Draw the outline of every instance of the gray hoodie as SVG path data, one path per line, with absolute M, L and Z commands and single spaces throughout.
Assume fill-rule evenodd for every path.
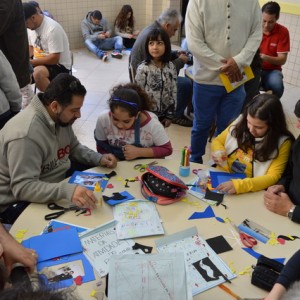
M 99 165 L 102 155 L 80 144 L 75 135 L 71 126 L 62 127 L 55 124 L 45 107 L 37 96 L 35 96 L 28 107 L 13 118 L 7 123 L 0 132 L 0 211 L 4 209 L 6 205 L 16 202 L 18 200 L 24 200 L 30 202 L 45 203 L 62 199 L 70 200 L 77 185 L 71 184 L 64 180 L 66 172 L 70 167 L 70 159 L 86 165 L 95 166 Z
M 17 80 L 13 70 L 10 64 L 1 50 L 0 51 L 0 118 L 5 116 L 10 111 L 16 113 L 21 110 L 22 98 Z
M 81 23 L 81 29 L 84 40 L 89 39 L 93 41 L 94 41 L 99 37 L 97 36 L 101 33 L 109 32 L 110 34 L 112 33 L 109 27 L 108 23 L 106 19 L 102 18 L 99 25 L 97 25 L 93 24 L 90 17 L 92 12 L 88 12 L 88 13 Z

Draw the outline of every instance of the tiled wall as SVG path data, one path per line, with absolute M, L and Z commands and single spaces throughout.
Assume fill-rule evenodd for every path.
M 171 6 L 178 9 L 180 8 L 180 0 L 130 0 L 132 1 L 124 0 L 88 0 L 38 0 L 41 8 L 50 11 L 58 22 L 63 26 L 69 38 L 70 46 L 72 49 L 81 48 L 83 47 L 83 42 L 80 28 L 80 24 L 83 18 L 86 16 L 87 12 L 98 9 L 108 21 L 112 25 L 123 4 L 130 4 L 133 8 L 137 29 L 141 29 L 154 21 L 160 14 L 163 10 Z M 178 37 L 176 38 L 171 41 L 177 41 Z
M 283 67 L 284 81 L 291 84 L 296 86 L 300 86 L 300 15 L 293 15 L 289 14 L 281 13 L 279 23 L 287 27 L 289 30 L 291 42 L 291 50 L 288 56 L 287 62 Z
M 69 38 L 71 49 L 83 47 L 80 25 L 81 21 L 85 16 L 87 12 L 97 9 L 101 11 L 103 15 L 109 22 L 112 25 L 119 11 L 124 4 L 130 4 L 133 8 L 136 21 L 136 28 L 141 29 L 154 21 L 160 14 L 164 10 L 169 7 L 172 7 L 180 10 L 181 0 L 175 0 L 100 0 L 38 0 L 42 9 L 47 9 L 53 14 L 55 18 L 64 28 Z M 290 32 L 291 42 L 291 51 L 288 57 L 287 63 L 283 67 L 284 80 L 289 83 L 300 87 L 300 15 L 296 15 L 285 13 L 281 13 L 279 22 L 288 28 Z M 179 36 L 174 36 L 171 41 L 174 43 L 179 41 Z

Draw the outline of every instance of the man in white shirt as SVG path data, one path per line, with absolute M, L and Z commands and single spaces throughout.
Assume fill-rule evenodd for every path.
M 27 3 L 23 3 L 26 27 L 29 29 L 28 31 L 29 51 L 30 56 L 34 58 L 29 60 L 33 68 L 33 78 L 37 87 L 40 91 L 44 92 L 52 79 L 60 73 L 69 73 L 71 66 L 71 58 L 68 38 L 62 26 L 52 19 L 38 12 L 32 4 Z
M 191 136 L 191 161 L 199 163 L 202 163 L 202 157 L 205 153 L 205 149 L 211 124 L 216 120 L 217 130 L 217 134 L 221 133 L 240 113 L 245 99 L 245 92 L 243 86 L 239 86 L 228 94 L 219 77 L 220 73 L 227 75 L 231 83 L 235 83 L 239 81 L 243 78 L 242 71 L 244 67 L 249 66 L 260 44 L 262 36 L 261 17 L 260 7 L 257 0 L 223 1 L 201 0 L 190 0 L 188 6 L 185 21 L 186 35 L 189 49 L 193 54 L 194 61 L 193 68 L 193 75 L 194 79 L 193 90 L 194 121 Z

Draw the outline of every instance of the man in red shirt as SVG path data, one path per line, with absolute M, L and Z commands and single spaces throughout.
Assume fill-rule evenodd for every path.
M 266 90 L 272 90 L 273 94 L 281 98 L 284 90 L 282 70 L 281 66 L 285 64 L 290 48 L 289 32 L 287 28 L 277 23 L 280 12 L 280 8 L 279 4 L 273 1 L 270 1 L 262 6 L 263 32 L 263 38 L 260 47 L 260 56 L 262 60 L 261 86 Z

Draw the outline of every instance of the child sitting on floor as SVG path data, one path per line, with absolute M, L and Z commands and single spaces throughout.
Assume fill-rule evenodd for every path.
M 96 125 L 95 134 L 95 138 L 98 152 L 103 153 L 112 153 L 120 160 L 132 160 L 138 158 L 161 158 L 170 155 L 172 151 L 171 143 L 162 125 L 155 114 L 149 112 L 151 105 L 150 99 L 143 89 L 137 85 L 129 83 L 130 84 L 118 85 L 112 90 L 110 99 L 108 101 L 110 111 L 103 112 L 99 117 Z

